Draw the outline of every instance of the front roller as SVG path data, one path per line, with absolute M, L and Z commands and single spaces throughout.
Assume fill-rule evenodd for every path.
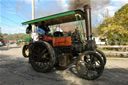
M 33 43 L 31 47 L 30 48 L 30 58 L 29 56 L 30 63 L 34 70 L 36 70 L 38 72 L 47 72 L 51 71 L 55 63 L 56 58 L 55 60 L 55 54 L 53 49 L 51 45 L 48 43 L 44 41 L 40 41 L 42 42 L 37 42 Z
M 24 45 L 24 46 L 22 50 L 22 55 L 26 58 L 30 57 L 29 56 L 29 45 Z
M 83 55 L 80 55 L 76 63 L 76 68 L 79 76 L 85 79 L 89 80 L 93 80 L 99 78 L 103 72 L 104 68 L 104 64 L 101 58 L 98 54 L 93 51 L 87 51 L 83 53 L 81 54 Z

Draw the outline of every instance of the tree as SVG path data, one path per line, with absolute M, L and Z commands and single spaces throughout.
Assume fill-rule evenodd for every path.
M 17 34 L 10 34 L 6 35 L 8 34 L 3 34 L 3 39 L 12 40 L 25 40 L 26 37 L 29 37 L 29 35 L 21 33 Z
M 123 44 L 128 44 L 128 37 L 127 39 L 128 33 L 128 4 L 126 4 L 126 5 L 122 7 L 122 8 L 117 11 L 113 17 L 109 17 L 105 19 L 102 23 L 102 25 L 101 23 L 98 27 L 99 32 L 97 32 L 101 35 L 99 36 L 107 37 L 109 45 L 110 44 L 120 44 L 118 45 Z

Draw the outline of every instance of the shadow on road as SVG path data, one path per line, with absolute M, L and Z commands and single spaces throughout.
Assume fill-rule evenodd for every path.
M 113 68 L 105 68 L 104 72 L 103 73 L 100 78 L 96 79 L 98 80 L 88 81 L 89 84 L 87 85 L 127 85 L 128 83 L 128 67 L 127 69 L 119 68 L 115 68 L 117 67 Z M 75 69 L 74 71 L 75 67 L 73 67 L 69 69 L 75 76 L 79 76 L 78 75 L 76 72 L 76 71 Z M 87 80 L 80 83 L 82 84 L 83 85 L 85 84 Z
M 21 57 L 17 57 L 14 59 L 11 58 L 11 56 L 5 55 L 0 55 L 0 85 L 127 85 L 128 83 L 128 69 L 116 68 L 105 68 L 105 69 L 102 75 L 99 79 L 92 81 L 85 80 L 78 77 L 73 74 L 74 71 L 72 69 L 72 72 L 68 71 L 70 72 L 61 71 L 60 74 L 55 73 L 57 72 L 45 73 L 39 73 L 33 70 L 30 64 L 27 63 L 29 62 L 25 59 Z M 68 78 L 72 76 L 74 77 L 70 79 Z M 66 73 L 64 75 L 63 72 L 65 72 Z M 79 82 L 79 84 L 76 83 Z M 67 78 L 64 78 L 65 77 Z
M 10 48 L 3 46 L 5 47 L 0 47 L 0 51 L 7 50 Z
M 55 73 L 57 72 L 45 73 L 40 73 L 33 70 L 30 64 L 28 64 L 28 61 L 23 58 L 18 58 L 18 57 L 14 59 L 11 58 L 11 56 L 5 55 L 0 55 L 0 85 L 67 85 L 66 81 L 63 79 L 61 75 L 57 74 Z
M 12 47 L 6 46 L 2 46 L 1 48 L 0 46 L 0 51 L 13 49 L 14 48 L 21 48 L 18 46 L 10 46 Z

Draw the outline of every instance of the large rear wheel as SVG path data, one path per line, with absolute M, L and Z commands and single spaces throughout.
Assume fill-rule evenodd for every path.
M 89 80 L 93 80 L 99 78 L 103 72 L 104 68 L 104 65 L 102 60 L 100 56 L 96 53 L 92 51 L 89 51 L 85 52 L 81 55 L 80 56 L 78 60 L 77 59 L 76 68 L 79 76 L 85 79 Z
M 31 57 L 29 57 L 30 61 L 31 66 L 32 64 L 33 69 L 37 71 L 38 72 L 47 72 L 51 71 L 55 63 L 55 59 L 56 61 L 55 56 L 54 50 L 50 44 L 44 41 L 41 42 L 35 42 L 31 47 Z

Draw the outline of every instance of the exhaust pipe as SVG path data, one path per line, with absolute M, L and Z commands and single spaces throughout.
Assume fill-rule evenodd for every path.
M 92 40 L 92 32 L 91 19 L 91 9 L 89 5 L 85 5 L 84 8 L 85 15 L 85 19 L 86 31 L 87 40 Z

